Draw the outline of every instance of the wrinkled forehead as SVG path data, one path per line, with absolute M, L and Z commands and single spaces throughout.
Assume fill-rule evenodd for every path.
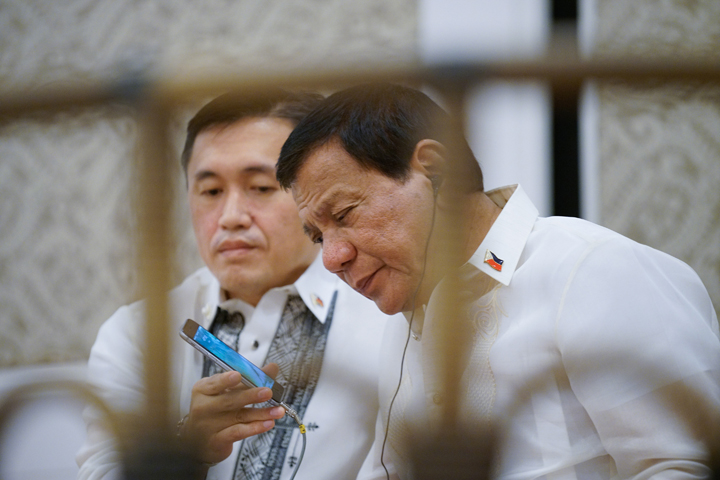
M 318 173 L 323 171 L 313 163 L 308 163 L 302 167 L 297 176 L 290 189 L 292 196 L 298 207 L 304 214 L 313 213 L 317 215 L 326 210 L 341 196 L 343 189 L 338 187 L 333 177 L 332 172 Z
M 298 168 L 293 182 L 290 187 L 294 190 L 307 190 L 315 184 L 328 180 L 335 181 L 344 179 L 344 173 L 363 168 L 358 161 L 346 151 L 338 139 L 331 139 L 331 140 L 310 150 Z
M 320 215 L 338 203 L 354 196 L 368 181 L 371 172 L 359 163 L 338 144 L 326 144 L 310 153 L 298 171 L 295 180 L 291 185 L 291 192 L 300 209 L 309 209 L 312 215 Z

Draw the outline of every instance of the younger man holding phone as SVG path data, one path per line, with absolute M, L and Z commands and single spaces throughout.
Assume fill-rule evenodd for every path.
M 194 319 L 256 365 L 269 364 L 263 369 L 286 387 L 285 401 L 299 413 L 307 428 L 308 445 L 297 479 L 329 479 L 354 478 L 375 436 L 373 430 L 377 409 L 377 360 L 384 317 L 370 300 L 361 297 L 323 268 L 318 247 L 305 237 L 291 194 L 280 188 L 275 178 L 275 165 L 283 143 L 299 120 L 321 100 L 321 96 L 274 90 L 263 96 L 249 99 L 227 94 L 208 104 L 190 121 L 182 160 L 187 180 L 189 205 L 198 247 L 206 266 L 189 276 L 170 296 L 173 327 L 178 332 L 187 318 Z M 270 398 L 270 388 L 244 388 L 237 372 L 224 372 L 174 335 L 172 376 L 181 435 L 190 435 L 199 441 L 198 460 L 211 466 L 207 478 L 227 479 L 288 478 L 294 469 L 300 449 L 297 427 L 281 407 L 249 408 Z M 125 412 L 139 409 L 143 400 L 142 350 L 143 346 L 141 304 L 121 307 L 102 327 L 89 359 L 89 376 L 111 406 Z M 88 439 L 78 455 L 80 478 L 112 478 L 120 472 L 114 444 L 107 434 L 101 418 L 88 411 Z

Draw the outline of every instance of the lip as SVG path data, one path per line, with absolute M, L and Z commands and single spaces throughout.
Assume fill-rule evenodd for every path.
M 229 254 L 245 252 L 249 251 L 255 248 L 255 246 L 245 241 L 241 240 L 228 240 L 221 242 L 216 251 L 221 254 Z
M 355 287 L 353 287 L 354 289 L 369 299 L 369 291 L 373 280 L 375 276 L 381 269 L 376 270 L 376 271 L 357 282 Z

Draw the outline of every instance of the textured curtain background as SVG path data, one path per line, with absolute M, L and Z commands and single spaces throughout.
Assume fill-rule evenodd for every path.
M 600 83 L 598 90 L 600 102 L 599 135 L 601 218 L 602 224 L 642 243 L 647 244 L 683 260 L 695 269 L 710 292 L 716 311 L 720 313 L 720 89 L 717 85 L 693 84 L 670 84 L 658 82 L 641 86 L 630 86 L 619 83 Z M 720 59 L 720 3 L 716 0 L 598 0 L 595 59 L 619 55 L 649 59 L 694 57 L 716 62 Z
M 137 126 L 129 109 L 110 107 L 101 110 L 77 111 L 48 118 L 30 118 L 0 126 L 0 367 L 86 359 L 100 324 L 120 306 L 138 298 L 135 292 L 132 159 Z M 0 89 L 24 89 L 118 78 L 123 71 L 144 66 L 152 74 L 191 73 L 200 69 L 311 68 L 345 63 L 414 61 L 416 54 L 416 8 L 414 0 L 365 0 L 357 3 L 340 0 L 213 0 L 198 2 L 187 0 L 71 0 L 60 2 L 41 0 L 0 0 Z M 184 181 L 178 164 L 174 183 L 177 187 L 177 267 L 175 283 L 200 266 L 184 202 Z M 198 99 L 188 99 L 190 105 L 177 115 L 178 151 L 187 114 L 199 105 Z

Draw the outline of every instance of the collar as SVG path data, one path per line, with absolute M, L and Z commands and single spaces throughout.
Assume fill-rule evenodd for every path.
M 463 278 L 470 278 L 477 274 L 478 270 L 505 286 L 509 284 L 531 231 L 538 216 L 538 211 L 520 185 L 510 185 L 486 192 L 487 196 L 502 210 L 478 248 L 468 261 L 458 270 Z M 411 327 L 414 338 L 419 339 L 422 332 L 427 306 L 435 303 L 433 299 L 438 293 L 444 279 L 433 291 L 427 305 L 420 306 L 414 312 L 410 311 L 403 312 L 407 321 L 413 320 Z M 498 259 L 502 260 L 502 269 L 498 271 L 485 262 L 485 257 L 488 250 L 495 254 Z
M 505 286 L 509 285 L 521 255 L 538 216 L 538 211 L 520 185 L 511 185 L 489 191 L 485 194 L 498 205 L 502 210 L 476 251 L 467 263 L 471 264 L 484 273 Z M 491 266 L 493 259 L 492 255 L 502 264 L 499 271 Z M 490 260 L 489 264 L 486 259 Z
M 487 196 L 502 210 L 478 248 L 468 261 L 459 270 L 461 277 L 467 279 L 477 275 L 478 270 L 503 285 L 508 286 L 539 213 L 520 185 L 510 185 L 486 192 Z M 412 326 L 413 337 L 419 340 L 423 331 L 425 317 L 431 318 L 435 312 L 428 313 L 427 309 L 431 309 L 437 302 L 433 300 L 438 296 L 445 281 L 444 278 L 433 291 L 427 305 L 423 305 L 415 310 Z M 492 252 L 503 263 L 500 271 L 493 268 L 485 259 L 488 251 Z M 407 321 L 413 316 L 413 312 L 403 312 Z M 483 282 L 480 286 L 483 291 L 492 286 Z
M 339 278 L 327 270 L 324 266 L 322 260 L 322 252 L 320 252 L 314 261 L 294 284 L 298 295 L 302 298 L 304 302 L 317 318 L 323 323 L 325 323 L 333 298 L 338 286 Z
M 298 294 L 309 309 L 321 323 L 325 323 L 339 279 L 334 275 L 325 269 L 322 263 L 322 255 L 321 252 L 294 284 L 274 288 L 265 293 L 265 296 L 272 292 L 283 291 L 288 295 Z M 241 299 L 226 299 L 218 281 L 208 270 L 211 279 L 207 286 L 206 301 L 202 308 L 203 325 L 207 328 L 213 320 L 218 306 L 229 311 L 240 311 L 249 319 L 256 308 Z

